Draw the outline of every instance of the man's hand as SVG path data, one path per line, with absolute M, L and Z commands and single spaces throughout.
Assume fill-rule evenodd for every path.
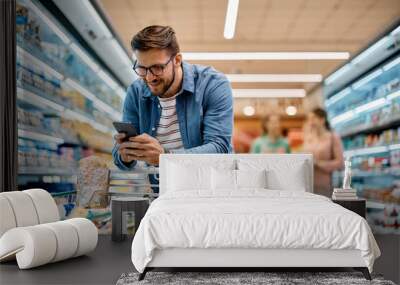
M 159 155 L 164 153 L 164 149 L 160 144 L 157 139 L 146 134 L 142 134 L 131 138 L 126 142 L 122 142 L 125 136 L 124 134 L 117 134 L 115 137 L 117 143 L 120 143 L 119 153 L 120 153 L 122 161 L 129 163 L 135 160 L 141 160 L 153 165 L 159 165 Z
M 115 135 L 114 138 L 119 147 L 118 153 L 120 154 L 121 158 L 121 160 L 125 163 L 130 163 L 134 160 L 135 160 L 132 156 L 131 158 L 132 153 L 130 151 L 129 146 L 129 142 L 124 141 L 126 134 L 122 133 L 119 133 Z

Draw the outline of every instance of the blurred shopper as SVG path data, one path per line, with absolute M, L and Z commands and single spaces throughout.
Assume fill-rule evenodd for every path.
M 282 135 L 282 131 L 280 121 L 280 117 L 277 115 L 270 115 L 272 116 L 262 118 L 262 124 L 263 134 L 252 143 L 251 150 L 250 152 L 255 153 L 290 153 L 290 148 L 288 142 Z
M 114 162 L 120 169 L 127 170 L 133 168 L 138 160 L 144 161 L 152 165 L 159 165 L 159 155 L 165 153 L 228 153 L 232 151 L 231 141 L 233 124 L 233 105 L 232 90 L 229 82 L 225 75 L 210 67 L 191 64 L 184 62 L 174 30 L 168 26 L 149 26 L 140 31 L 133 37 L 131 44 L 136 60 L 133 68 L 139 78 L 129 86 L 124 103 L 122 120 L 133 124 L 139 135 L 124 141 L 124 134 L 115 135 L 116 144 L 113 151 Z
M 331 197 L 333 189 L 332 188 L 331 176 L 334 171 L 342 169 L 343 165 L 343 147 L 339 136 L 331 131 L 326 112 L 322 109 L 318 108 L 312 111 L 308 116 L 305 128 L 304 129 L 304 151 L 313 154 L 314 164 L 314 193 L 326 196 Z

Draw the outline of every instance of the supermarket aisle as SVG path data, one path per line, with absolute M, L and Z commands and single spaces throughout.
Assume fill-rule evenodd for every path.
M 111 156 L 114 131 L 112 121 L 121 121 L 125 90 L 137 77 L 132 69 L 135 59 L 130 50 L 130 42 L 134 34 L 146 26 L 154 24 L 169 24 L 176 30 L 184 60 L 191 63 L 209 65 L 226 74 L 233 88 L 234 104 L 234 124 L 233 145 L 236 153 L 247 153 L 255 139 L 263 137 L 262 141 L 268 141 L 264 123 L 272 117 L 279 118 L 282 137 L 293 153 L 302 151 L 308 113 L 317 106 L 327 110 L 329 124 L 340 137 L 344 147 L 344 156 L 350 158 L 353 170 L 352 185 L 358 196 L 367 200 L 367 219 L 383 250 L 383 256 L 377 263 L 376 270 L 398 282 L 400 226 L 400 17 L 400 2 L 396 0 L 374 1 L 253 0 L 240 2 L 237 22 L 231 34 L 225 34 L 223 23 L 227 13 L 227 1 L 166 1 L 148 0 L 137 1 L 93 0 L 16 0 L 16 97 L 17 126 L 18 189 L 43 188 L 50 192 L 56 201 L 62 218 L 81 216 L 92 219 L 102 233 L 111 233 L 111 212 L 104 196 L 109 182 L 108 169 L 114 168 Z M 43 278 L 49 282 L 59 274 L 72 282 L 78 282 L 81 274 L 94 283 L 119 275 L 118 265 L 126 269 L 130 266 L 128 245 L 116 245 L 116 252 L 104 237 L 98 249 L 91 257 L 62 262 L 74 274 L 66 275 L 60 263 L 42 269 L 18 272 L 7 265 L 1 269 L 7 277 L 14 272 L 17 279 L 24 282 L 31 277 L 39 282 Z M 101 188 L 97 196 L 85 205 L 77 205 L 77 193 L 84 188 L 94 192 Z M 137 185 L 115 185 L 116 190 L 131 194 L 141 188 Z M 341 187 L 343 172 L 338 171 L 333 174 L 334 187 Z M 84 267 L 103 269 L 96 276 L 94 269 L 83 273 Z M 118 262 L 100 261 L 102 254 Z M 147 182 L 147 173 L 141 173 L 141 181 Z M 96 187 L 83 187 L 86 182 L 94 183 Z M 152 189 L 146 184 L 146 192 Z

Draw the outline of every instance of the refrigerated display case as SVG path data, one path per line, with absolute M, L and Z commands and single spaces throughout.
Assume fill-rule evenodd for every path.
M 341 136 L 344 148 L 344 156 L 351 158 L 353 171 L 352 176 L 352 187 L 356 189 L 358 196 L 367 199 L 367 219 L 375 233 L 392 234 L 400 234 L 400 52 L 397 50 L 394 54 L 377 65 L 370 68 L 366 73 L 355 80 L 348 82 L 333 92 L 331 86 L 324 88 L 325 104 L 331 126 Z M 334 187 L 340 187 L 342 183 L 343 172 L 335 172 L 333 176 Z M 392 33 L 382 39 L 394 41 L 394 47 L 398 49 L 400 43 L 399 36 Z M 348 68 L 347 64 L 342 68 Z
M 111 152 L 113 144 L 112 133 L 112 121 L 121 120 L 122 98 L 121 90 L 125 88 L 108 73 L 107 69 L 102 66 L 56 18 L 36 0 L 17 0 L 16 27 L 17 56 L 16 58 L 17 86 L 18 134 L 18 185 L 19 189 L 34 188 L 42 188 L 48 190 L 58 201 L 62 217 L 68 216 L 74 206 L 76 190 L 78 163 L 84 157 L 95 154 L 111 161 Z

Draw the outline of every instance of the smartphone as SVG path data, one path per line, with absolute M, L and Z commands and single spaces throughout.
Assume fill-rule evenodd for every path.
M 128 141 L 130 137 L 138 136 L 136 128 L 133 125 L 133 124 L 126 122 L 113 122 L 113 124 L 118 133 L 122 133 L 126 134 L 126 136 L 123 141 Z

